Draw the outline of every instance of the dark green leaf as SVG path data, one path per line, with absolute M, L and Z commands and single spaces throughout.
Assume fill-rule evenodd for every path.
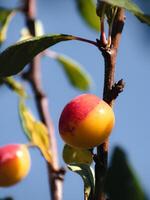
M 72 171 L 79 174 L 82 178 L 84 182 L 84 194 L 85 198 L 83 199 L 87 200 L 91 200 L 93 199 L 93 195 L 95 186 L 95 178 L 93 169 L 88 165 L 84 164 L 70 164 L 72 165 L 68 165 L 68 168 Z
M 80 64 L 76 62 L 70 58 L 66 56 L 57 54 L 56 58 L 55 59 L 60 63 L 64 70 L 64 72 L 65 72 L 68 79 L 73 86 L 81 90 L 86 90 L 90 89 L 91 81 L 90 77 L 89 76 L 83 69 L 80 65 Z
M 0 77 L 4 77 L 14 75 L 21 71 L 24 67 L 27 64 L 32 60 L 34 56 L 35 56 L 47 48 L 59 42 L 64 41 L 71 40 L 75 39 L 75 37 L 70 35 L 66 35 L 61 34 L 57 35 L 47 35 L 39 37 L 34 37 L 30 39 L 25 40 L 17 43 L 16 44 L 9 47 L 4 51 L 0 54 Z
M 108 174 L 106 182 L 106 191 L 108 195 L 111 200 L 145 200 L 147 199 L 140 184 L 134 171 L 130 165 L 127 159 L 125 154 L 121 148 L 117 147 L 118 148 L 115 148 L 111 161 L 109 171 L 108 169 Z
M 76 0 L 77 6 L 80 14 L 86 23 L 92 28 L 97 31 L 100 31 L 100 20 L 96 14 L 96 6 L 94 0 L 87 0 L 89 1 L 83 0 Z
M 102 0 L 104 2 L 111 4 L 111 5 L 121 7 L 126 9 L 136 16 L 140 21 L 149 25 L 150 25 L 150 15 L 144 14 L 144 12 L 139 8 L 137 4 L 136 4 L 130 0 Z M 99 3 L 101 0 L 98 0 Z
M 15 11 L 11 9 L 7 9 L 0 7 L 0 43 L 4 42 L 4 41 L 6 38 L 6 34 L 9 23 L 12 16 L 14 12 Z
M 4 86 L 4 83 L 3 78 L 0 78 L 0 88 L 3 84 Z
M 81 163 L 84 164 L 88 164 L 90 165 L 92 163 L 93 159 L 91 152 L 87 149 L 78 149 L 70 146 L 66 144 L 65 145 L 63 149 L 63 158 L 65 162 L 65 163 L 70 164 L 77 164 Z

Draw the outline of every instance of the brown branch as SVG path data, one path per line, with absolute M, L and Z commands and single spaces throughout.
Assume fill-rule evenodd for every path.
M 118 82 L 114 83 L 114 86 L 113 84 L 111 91 L 110 89 L 110 94 L 108 96 L 108 102 L 110 102 L 116 99 L 118 96 L 123 90 L 125 86 L 125 81 L 124 83 L 123 79 L 119 80 Z
M 120 8 L 118 8 L 117 14 L 114 20 L 114 23 L 112 29 L 112 36 L 111 34 L 112 39 L 112 43 L 110 48 L 105 47 L 100 44 L 99 48 L 104 58 L 105 67 L 104 82 L 103 98 L 111 107 L 114 99 L 114 95 L 113 97 L 114 92 L 119 85 L 121 85 L 121 91 L 123 88 L 124 84 L 119 82 L 117 83 L 119 84 L 114 85 L 114 78 L 115 72 L 116 58 L 120 40 L 125 20 L 124 11 L 124 9 Z M 95 168 L 96 183 L 95 190 L 95 200 L 106 200 L 107 198 L 105 192 L 104 185 L 105 187 L 105 180 L 107 172 L 108 149 L 109 144 L 109 140 L 107 139 L 102 145 L 98 146 L 97 150 L 97 154 Z M 118 93 L 120 92 L 118 89 Z
M 63 177 L 65 173 L 65 171 L 63 168 L 59 168 L 58 160 L 57 147 L 54 130 L 53 124 L 51 119 L 48 107 L 48 100 L 42 88 L 41 71 L 40 61 L 41 57 L 40 55 L 39 55 L 34 58 L 30 64 L 29 70 L 25 73 L 23 75 L 24 78 L 29 81 L 33 90 L 35 97 L 35 99 L 40 118 L 47 127 L 48 128 L 51 147 L 52 163 L 47 163 L 48 170 L 49 180 L 51 195 L 51 199 L 54 200 L 61 200 L 62 198 L 62 185 Z M 29 30 L 32 35 L 35 36 L 35 27 L 36 5 L 36 0 L 24 0 L 25 5 L 24 7 L 24 11 L 26 18 L 26 23 Z

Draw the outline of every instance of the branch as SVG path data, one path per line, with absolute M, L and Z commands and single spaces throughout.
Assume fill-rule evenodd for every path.
M 62 185 L 63 177 L 65 173 L 65 171 L 63 168 L 59 168 L 58 160 L 57 147 L 57 146 L 53 124 L 51 119 L 48 107 L 48 100 L 42 88 L 41 71 L 40 61 L 41 57 L 40 55 L 39 55 L 34 58 L 30 64 L 29 70 L 25 73 L 23 74 L 23 78 L 29 81 L 33 90 L 38 111 L 41 119 L 48 129 L 49 133 L 49 137 L 51 146 L 51 153 L 53 157 L 52 158 L 53 162 L 51 163 L 47 163 L 48 170 L 49 180 L 51 195 L 51 199 L 54 200 L 61 200 L 62 198 Z M 32 35 L 35 36 L 35 29 L 34 24 L 35 26 L 36 6 L 36 0 L 24 0 L 25 5 L 24 10 L 24 11 L 26 18 L 26 23 L 29 30 Z
M 104 82 L 103 98 L 111 107 L 112 105 L 114 100 L 123 89 L 124 88 L 124 84 L 122 80 L 115 84 L 114 83 L 115 69 L 117 53 L 124 24 L 125 20 L 124 11 L 124 9 L 120 8 L 118 8 L 117 14 L 114 20 L 114 21 L 112 29 L 112 36 L 111 34 L 112 42 L 110 48 L 103 46 L 99 43 L 99 48 L 104 58 L 105 67 Z M 102 145 L 98 146 L 97 150 L 97 154 L 95 162 L 96 162 L 95 167 L 96 184 L 95 189 L 95 200 L 105 200 L 107 199 L 104 186 L 105 186 L 105 180 L 107 172 L 108 149 L 109 144 L 109 140 L 107 139 Z
M 123 92 L 123 90 L 125 86 L 125 81 L 124 83 L 123 79 L 119 80 L 118 82 L 114 83 L 115 84 L 111 87 L 113 88 L 111 89 L 109 94 L 108 95 L 108 102 L 110 102 L 114 100 L 118 97 L 121 92 Z

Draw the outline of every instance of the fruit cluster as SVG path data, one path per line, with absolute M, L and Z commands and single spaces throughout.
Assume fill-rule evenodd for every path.
M 115 120 L 114 112 L 110 106 L 105 102 L 96 96 L 91 94 L 84 94 L 75 98 L 66 105 L 60 117 L 59 124 L 59 131 L 62 138 L 67 144 L 78 149 L 87 149 L 92 148 L 101 144 L 108 138 L 114 126 Z M 21 181 L 25 177 L 26 177 L 30 169 L 30 155 L 27 146 L 22 144 L 11 144 L 0 148 L 0 187 L 4 187 L 11 186 Z M 78 152 L 76 149 L 77 158 L 79 161 L 82 154 L 89 156 L 88 152 Z M 65 151 L 69 151 L 66 148 Z M 75 151 L 71 149 L 71 151 Z

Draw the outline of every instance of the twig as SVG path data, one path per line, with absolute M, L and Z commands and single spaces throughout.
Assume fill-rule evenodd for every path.
M 123 79 L 119 80 L 118 82 L 114 83 L 111 90 L 110 89 L 110 94 L 108 96 L 108 102 L 110 102 L 116 99 L 118 96 L 123 90 L 125 86 L 125 81 L 124 83 Z
M 100 51 L 101 51 L 104 58 L 105 66 L 104 82 L 103 99 L 111 106 L 112 106 L 114 99 L 114 89 L 116 92 L 116 90 L 120 84 L 121 86 L 121 90 L 118 90 L 118 93 L 122 91 L 124 85 L 121 81 L 114 85 L 114 78 L 115 72 L 116 58 L 120 40 L 125 20 L 124 11 L 124 9 L 120 8 L 119 8 L 115 17 L 112 29 L 112 33 L 111 37 L 112 41 L 110 48 L 99 46 Z M 97 150 L 97 154 L 95 168 L 96 181 L 95 192 L 95 200 L 106 200 L 107 198 L 104 190 L 106 174 L 107 172 L 108 149 L 109 144 L 109 140 L 107 139 L 102 145 L 98 146 Z M 117 95 L 117 93 L 115 97 L 116 99 Z
M 48 100 L 42 88 L 41 73 L 41 69 L 40 62 L 41 56 L 39 55 L 34 58 L 30 64 L 29 70 L 25 73 L 23 74 L 23 78 L 24 78 L 29 81 L 32 87 L 34 93 L 38 111 L 41 119 L 48 129 L 51 146 L 52 162 L 53 163 L 47 163 L 48 169 L 49 180 L 51 195 L 51 199 L 54 200 L 61 200 L 62 198 L 62 189 L 63 177 L 65 173 L 65 169 L 59 168 L 58 162 L 57 145 L 55 137 L 54 129 L 53 125 L 48 108 Z M 26 16 L 26 23 L 29 30 L 32 35 L 35 36 L 35 29 L 34 24 L 35 26 L 36 6 L 36 0 L 24 0 L 25 5 L 24 8 L 24 12 Z
M 101 46 L 106 47 L 107 43 L 106 34 L 105 35 L 104 24 L 104 16 L 102 16 L 101 21 L 101 31 L 100 40 Z

